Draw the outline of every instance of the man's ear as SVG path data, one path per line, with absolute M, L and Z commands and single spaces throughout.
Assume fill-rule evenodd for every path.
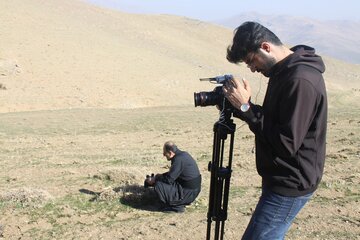
M 262 42 L 260 46 L 260 49 L 259 50 L 264 52 L 265 53 L 269 53 L 271 50 L 271 44 L 270 44 L 267 42 Z

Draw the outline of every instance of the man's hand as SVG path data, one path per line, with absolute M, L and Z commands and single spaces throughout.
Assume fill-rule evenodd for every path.
M 229 100 L 233 107 L 240 109 L 242 105 L 248 103 L 250 99 L 251 95 L 251 89 L 250 85 L 248 81 L 244 79 L 242 79 L 242 83 L 238 80 L 234 78 L 228 81 L 227 81 L 223 87 L 223 91 L 225 95 L 225 97 Z

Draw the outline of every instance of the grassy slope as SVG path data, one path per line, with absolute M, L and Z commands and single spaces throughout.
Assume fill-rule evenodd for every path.
M 68 239 L 73 237 L 81 239 L 101 238 L 110 239 L 116 236 L 121 236 L 125 239 L 146 238 L 156 235 L 166 239 L 180 233 L 184 234 L 184 239 L 199 239 L 204 237 L 206 226 L 206 219 L 209 179 L 207 164 L 211 157 L 213 122 L 218 119 L 217 110 L 212 107 L 202 108 L 185 107 L 181 108 L 153 108 L 133 110 L 74 110 L 31 112 L 1 114 L 0 119 L 0 155 L 2 170 L 0 177 L 0 189 L 2 193 L 23 187 L 46 191 L 52 196 L 52 200 L 45 200 L 40 203 L 0 200 L 1 223 L 4 227 L 4 236 L 10 240 L 21 236 L 25 239 Z M 289 239 L 355 239 L 359 232 L 359 146 L 359 112 L 342 110 L 339 114 L 330 113 L 326 170 L 320 189 L 316 192 L 316 197 L 301 213 L 289 232 Z M 117 195 L 97 201 L 89 201 L 95 197 L 80 191 L 105 192 L 112 188 L 120 188 L 127 185 L 141 186 L 144 176 L 149 173 L 166 171 L 166 163 L 161 154 L 162 143 L 170 139 L 176 141 L 180 147 L 188 151 L 198 160 L 204 179 L 202 192 L 196 204 L 189 208 L 184 222 L 178 221 L 177 216 L 142 210 L 146 207 L 146 202 L 138 199 L 135 205 L 125 201 L 125 195 Z M 252 151 L 254 137 L 241 122 L 236 120 L 237 126 L 229 208 L 229 219 L 226 224 L 226 235 L 228 239 L 235 239 L 245 227 L 258 196 L 260 180 L 256 173 Z M 169 226 L 177 226 L 169 232 Z M 182 229 L 194 229 L 184 233 Z

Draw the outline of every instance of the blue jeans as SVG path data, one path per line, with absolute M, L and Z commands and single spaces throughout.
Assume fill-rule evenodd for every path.
M 241 240 L 280 240 L 284 239 L 286 233 L 297 214 L 311 197 L 312 193 L 303 196 L 297 197 L 288 197 L 280 195 L 268 190 L 263 188 L 262 194 L 250 221 L 246 230 Z

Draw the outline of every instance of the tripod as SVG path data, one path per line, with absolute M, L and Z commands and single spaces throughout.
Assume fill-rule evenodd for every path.
M 219 120 L 214 125 L 213 132 L 214 130 L 213 151 L 212 161 L 209 162 L 208 169 L 211 173 L 210 185 L 209 202 L 207 218 L 207 240 L 210 240 L 211 232 L 211 227 L 213 220 L 215 223 L 215 233 L 214 239 L 223 239 L 225 222 L 227 218 L 227 211 L 229 191 L 231 174 L 232 170 L 231 169 L 233 150 L 234 137 L 236 126 L 231 118 L 232 112 L 232 108 L 226 108 L 221 112 Z M 230 136 L 230 144 L 228 154 L 228 166 L 224 167 L 224 158 L 225 142 L 229 134 Z

